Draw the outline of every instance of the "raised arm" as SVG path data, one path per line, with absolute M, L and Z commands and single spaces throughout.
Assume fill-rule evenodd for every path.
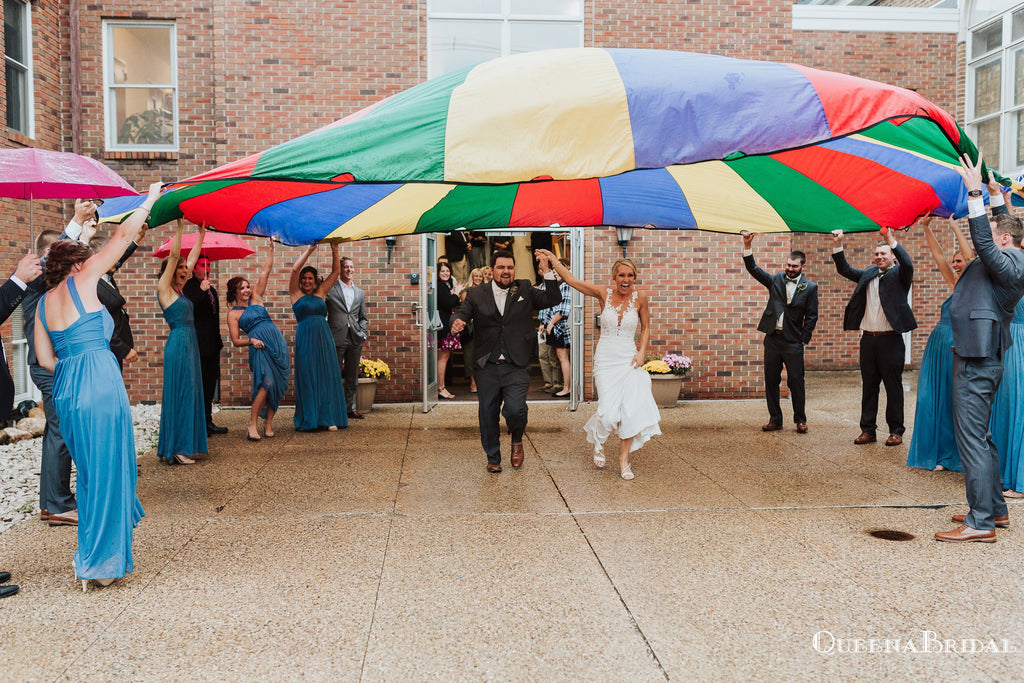
M 743 258 L 745 267 L 749 274 L 757 280 L 758 282 L 767 287 L 771 287 L 771 275 L 759 267 L 758 267 L 752 254 L 746 254 L 747 251 L 752 251 L 752 246 L 755 234 L 748 231 L 741 232 L 743 243 Z
M 924 231 L 928 246 L 938 269 L 944 280 L 948 283 L 951 288 L 955 286 L 956 278 L 954 271 L 946 259 L 942 249 L 931 228 L 934 217 L 930 216 L 923 219 L 921 225 Z
M 340 248 L 338 243 L 332 242 L 330 246 L 332 251 L 332 269 L 324 281 L 320 285 L 316 293 L 322 298 L 326 298 L 327 294 L 339 278 L 341 271 Z
M 136 240 L 143 225 L 146 221 L 150 211 L 160 195 L 162 183 L 156 182 L 150 185 L 148 196 L 143 204 L 133 211 L 127 219 L 117 227 L 110 239 L 100 252 L 87 260 L 83 266 L 82 273 L 85 279 L 93 280 L 93 284 L 116 263 L 131 243 Z
M 831 231 L 831 235 L 833 243 L 833 249 L 832 258 L 836 267 L 837 273 L 846 278 L 858 283 L 863 271 L 856 269 L 849 265 L 845 257 L 843 238 L 844 234 L 841 229 Z
M 259 278 L 252 292 L 253 303 L 262 304 L 263 297 L 268 283 L 270 274 L 273 267 L 274 255 L 274 243 L 272 238 L 268 238 L 268 253 L 262 270 Z
M 313 243 L 300 255 L 293 265 L 291 271 L 289 281 L 289 293 L 291 300 L 293 305 L 302 295 L 300 287 L 300 274 L 312 253 L 316 250 L 318 243 Z
M 176 225 L 175 232 L 166 261 L 166 265 L 158 281 L 158 295 L 161 306 L 165 309 L 172 304 L 177 297 L 177 293 L 173 289 L 172 284 L 178 260 L 180 256 L 180 250 L 184 223 L 183 219 L 178 219 Z
M 959 227 L 956 221 L 950 218 L 949 224 L 954 233 L 958 246 L 958 248 L 963 257 L 965 262 L 969 262 L 976 257 L 972 246 L 967 238 Z
M 603 300 L 603 292 L 595 285 L 589 282 L 581 280 L 575 277 L 568 268 L 559 262 L 552 252 L 544 249 L 538 249 L 534 252 L 538 258 L 546 259 L 548 263 L 561 278 L 565 283 L 584 294 Z
M 200 257 L 206 232 L 206 227 L 203 225 L 198 225 L 198 236 L 195 243 L 189 253 L 186 263 L 189 275 L 191 274 Z

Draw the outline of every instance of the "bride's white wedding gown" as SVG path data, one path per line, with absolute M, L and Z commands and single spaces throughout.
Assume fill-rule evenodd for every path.
M 595 452 L 600 451 L 611 434 L 616 433 L 621 438 L 634 437 L 629 451 L 638 451 L 652 436 L 660 435 L 660 413 L 653 397 L 650 377 L 646 371 L 632 367 L 631 362 L 637 352 L 635 337 L 639 322 L 636 290 L 622 311 L 611 305 L 612 290 L 608 289 L 605 306 L 600 316 L 601 332 L 594 356 L 594 375 L 598 396 L 597 411 L 584 426 L 588 441 L 594 445 Z

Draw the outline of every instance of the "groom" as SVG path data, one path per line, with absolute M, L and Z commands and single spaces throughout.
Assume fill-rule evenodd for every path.
M 529 387 L 529 364 L 536 337 L 533 311 L 553 307 L 561 301 L 561 293 L 555 281 L 547 259 L 541 259 L 540 268 L 547 285 L 544 289 L 535 288 L 529 280 L 514 280 L 515 262 L 511 251 L 497 250 L 492 253 L 491 264 L 493 279 L 491 283 L 469 289 L 465 299 L 451 319 L 451 334 L 460 334 L 471 319 L 474 324 L 474 346 L 479 405 L 478 418 L 482 444 L 488 460 L 487 472 L 501 473 L 501 458 L 499 412 L 504 416 L 512 440 L 510 461 L 513 468 L 522 467 L 524 455 L 522 439 L 527 423 L 527 409 L 526 398 Z

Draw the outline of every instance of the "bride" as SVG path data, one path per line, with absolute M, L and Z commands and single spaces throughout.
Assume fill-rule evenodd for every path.
M 630 480 L 634 478 L 629 461 L 629 454 L 640 449 L 652 436 L 660 434 L 660 414 L 652 394 L 650 376 L 641 368 L 650 337 L 648 296 L 636 289 L 637 268 L 630 259 L 619 259 L 611 266 L 612 286 L 603 287 L 577 279 L 551 252 L 538 248 L 535 255 L 548 261 L 565 283 L 584 294 L 595 297 L 601 305 L 600 323 L 601 333 L 594 356 L 594 377 L 599 399 L 597 411 L 584 426 L 588 441 L 595 445 L 594 463 L 599 469 L 605 466 L 604 443 L 614 431 L 620 438 L 619 459 L 622 479 Z M 638 326 L 640 333 L 639 349 L 635 340 Z

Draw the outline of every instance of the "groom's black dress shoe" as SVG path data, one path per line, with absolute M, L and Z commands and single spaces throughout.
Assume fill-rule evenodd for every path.
M 0 572 L 0 585 L 8 582 L 11 580 L 12 576 L 10 572 L 2 571 L 4 572 Z
M 228 432 L 227 428 L 218 426 L 211 421 L 209 421 L 206 426 L 207 434 L 208 436 L 218 434 L 224 434 Z
M 4 586 L 0 586 L 0 598 L 11 596 L 19 592 L 20 588 L 16 585 L 6 585 Z

